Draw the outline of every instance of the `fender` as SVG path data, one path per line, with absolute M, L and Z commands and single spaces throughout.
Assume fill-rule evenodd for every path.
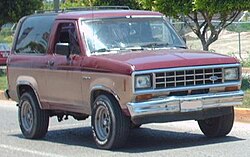
M 118 102 L 120 101 L 120 99 L 118 95 L 111 89 L 103 85 L 95 85 L 95 86 L 91 88 L 91 97 L 93 94 L 93 92 L 97 91 L 95 90 L 100 90 L 105 91 L 113 95 Z
M 20 101 L 20 94 L 19 87 L 22 85 L 26 85 L 30 87 L 33 91 L 36 97 L 40 108 L 42 109 L 42 105 L 41 105 L 39 96 L 37 90 L 38 92 L 38 87 L 37 82 L 33 77 L 29 76 L 20 76 L 17 78 L 16 85 L 16 89 L 18 98 Z

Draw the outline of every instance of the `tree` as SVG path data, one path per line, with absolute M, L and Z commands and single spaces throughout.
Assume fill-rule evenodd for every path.
M 0 11 L 1 9 L 0 18 L 0 29 L 3 24 L 11 22 L 16 22 L 22 17 L 29 14 L 34 13 L 35 10 L 41 9 L 43 3 L 41 2 L 44 0 L 1 0 L 0 3 Z
M 138 2 L 135 0 L 94 0 L 93 3 L 93 5 L 98 6 L 128 6 L 133 9 L 138 9 L 139 7 Z
M 243 11 L 250 9 L 250 0 L 208 0 L 182 0 L 178 1 L 174 0 L 137 0 L 144 9 L 156 10 L 161 12 L 167 16 L 178 18 L 184 21 L 191 29 L 197 36 L 200 40 L 202 44 L 204 50 L 209 50 L 209 46 L 218 39 L 220 33 L 224 29 L 234 21 L 239 15 Z M 219 22 L 213 23 L 214 20 Z M 208 37 L 205 36 L 208 35 Z

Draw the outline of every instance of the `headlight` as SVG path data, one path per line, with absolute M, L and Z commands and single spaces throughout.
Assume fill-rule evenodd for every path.
M 239 78 L 239 72 L 238 68 L 226 68 L 224 71 L 224 77 L 225 81 L 238 80 Z
M 151 75 L 141 75 L 139 76 L 135 76 L 135 89 L 137 89 L 150 88 L 151 86 Z

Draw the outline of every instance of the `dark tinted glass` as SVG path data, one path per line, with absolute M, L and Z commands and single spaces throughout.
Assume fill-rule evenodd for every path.
M 78 39 L 77 34 L 76 28 L 74 24 L 72 23 L 61 23 L 58 28 L 57 31 L 59 35 L 57 36 L 59 37 L 57 41 L 57 43 L 69 43 L 70 49 L 70 53 L 73 54 L 80 54 L 80 48 Z
M 18 37 L 15 49 L 16 53 L 20 53 L 37 54 L 42 54 L 46 53 L 49 37 L 51 27 L 55 19 L 55 16 L 34 16 L 26 19 L 23 23 L 20 31 Z

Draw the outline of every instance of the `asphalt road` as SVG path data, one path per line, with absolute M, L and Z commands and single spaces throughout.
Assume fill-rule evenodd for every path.
M 236 122 L 232 131 L 227 137 L 215 139 L 206 138 L 200 131 L 196 122 L 192 121 L 158 124 L 153 124 L 143 125 L 142 128 L 132 130 L 127 143 L 123 148 L 115 151 L 97 150 L 92 137 L 90 123 L 90 119 L 83 121 L 76 121 L 71 118 L 69 120 L 58 123 L 56 118 L 51 118 L 48 135 L 44 139 L 40 140 L 32 140 L 24 139 L 19 129 L 17 118 L 17 108 L 13 102 L 4 101 L 0 101 L 0 113 L 1 117 L 0 124 L 0 157 L 62 157 L 105 156 L 109 157 L 116 156 L 147 156 L 188 157 L 250 157 L 250 124 Z

